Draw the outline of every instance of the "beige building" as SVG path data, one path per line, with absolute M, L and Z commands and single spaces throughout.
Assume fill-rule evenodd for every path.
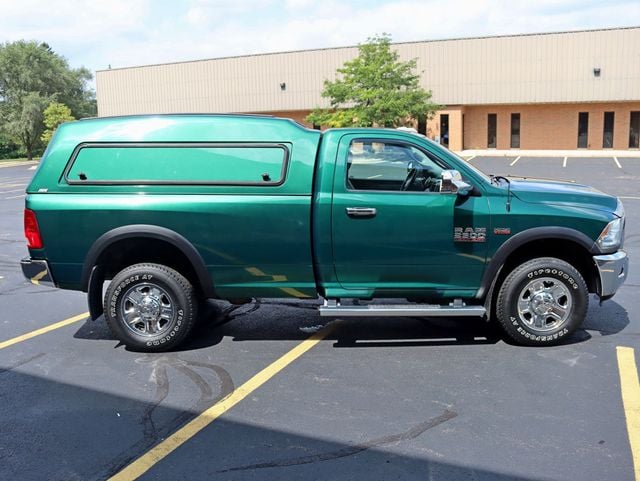
M 454 150 L 491 148 L 552 149 L 621 149 L 638 148 L 640 140 L 640 27 L 599 30 L 399 43 L 393 45 L 403 59 L 416 58 L 423 88 L 432 90 L 434 102 L 446 107 L 418 129 Z M 358 53 L 356 46 L 214 59 L 98 71 L 96 75 L 98 111 L 100 116 L 157 113 L 195 112 L 229 112 L 264 113 L 289 117 L 304 123 L 306 115 L 315 107 L 328 105 L 320 94 L 325 79 L 335 79 L 335 70 Z

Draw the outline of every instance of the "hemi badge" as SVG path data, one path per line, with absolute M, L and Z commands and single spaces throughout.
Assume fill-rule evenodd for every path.
M 502 227 L 498 228 L 494 228 L 494 234 L 497 235 L 510 235 L 511 233 L 511 229 L 507 227 Z

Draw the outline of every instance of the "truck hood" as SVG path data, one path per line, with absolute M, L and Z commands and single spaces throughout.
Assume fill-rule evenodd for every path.
M 586 185 L 552 180 L 521 178 L 511 178 L 511 192 L 519 199 L 525 202 L 535 203 L 575 205 L 610 212 L 615 212 L 617 207 L 617 198 Z

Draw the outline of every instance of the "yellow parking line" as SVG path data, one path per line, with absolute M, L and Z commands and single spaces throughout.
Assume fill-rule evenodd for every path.
M 46 269 L 41 272 L 37 274 L 37 275 L 30 279 L 31 283 L 35 285 L 40 285 L 40 283 L 39 281 L 48 274 L 48 270 Z
M 0 343 L 0 349 L 2 349 L 27 340 L 32 338 L 69 325 L 87 318 L 90 314 L 86 312 L 84 313 L 64 320 L 19 336 Z
M 638 373 L 633 348 L 617 346 L 617 355 L 621 384 L 621 391 L 627 426 L 629 440 L 634 468 L 635 480 L 640 481 L 640 383 L 638 379 Z
M 110 481 L 130 481 L 136 479 L 150 469 L 157 463 L 237 404 L 325 338 L 333 331 L 335 324 L 330 324 L 293 348 L 281 357 L 258 373 L 238 388 L 231 394 L 218 402 L 136 460 L 108 480 Z

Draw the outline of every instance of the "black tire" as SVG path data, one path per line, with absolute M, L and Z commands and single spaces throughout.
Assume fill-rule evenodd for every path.
M 580 326 L 586 315 L 588 304 L 588 290 L 585 282 L 579 271 L 566 262 L 556 258 L 546 257 L 530 260 L 515 268 L 505 279 L 500 288 L 496 303 L 496 316 L 506 334 L 518 344 L 544 346 L 560 343 Z
M 188 280 L 178 272 L 168 267 L 158 264 L 144 263 L 130 266 L 119 272 L 112 280 L 106 292 L 104 303 L 105 318 L 111 331 L 123 344 L 136 351 L 153 352 L 167 351 L 177 346 L 186 338 L 193 327 L 197 317 L 197 301 L 194 289 Z

